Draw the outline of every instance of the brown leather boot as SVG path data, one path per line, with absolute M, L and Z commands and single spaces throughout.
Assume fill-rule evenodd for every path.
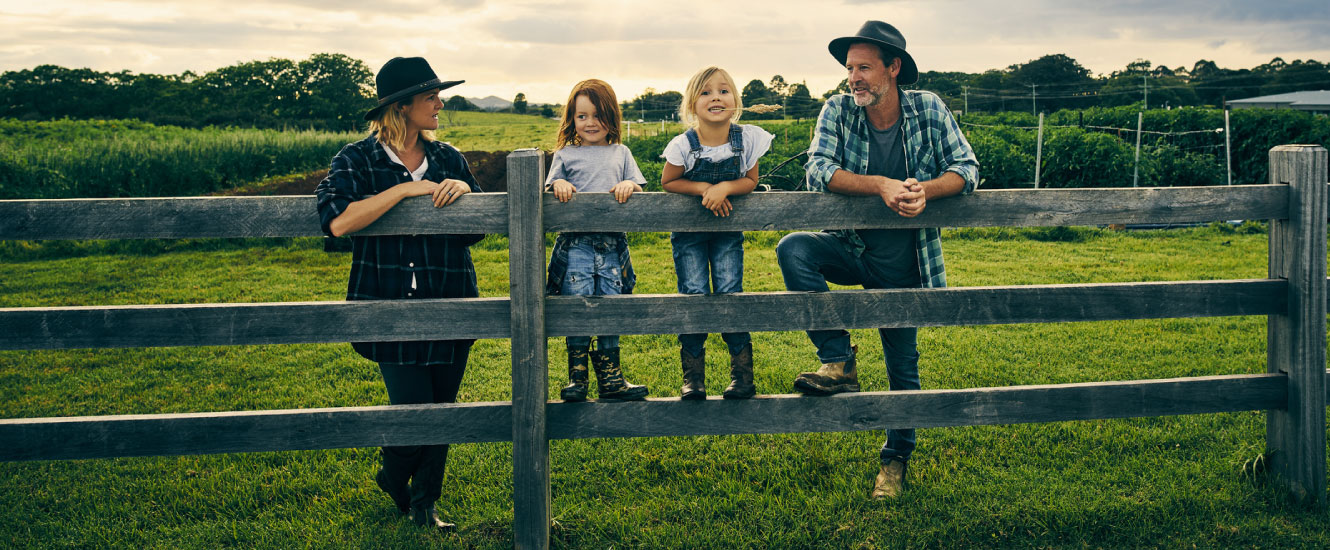
M 568 368 L 569 384 L 561 389 L 560 396 L 564 401 L 575 402 L 585 401 L 587 397 L 589 382 L 588 366 L 589 360 L 589 350 L 583 349 L 568 349 Z
M 705 350 L 697 357 L 689 355 L 687 351 L 681 349 L 680 353 L 684 383 L 681 392 L 681 400 L 705 400 L 706 396 L 705 381 Z
M 851 346 L 851 357 L 846 361 L 842 362 L 824 363 L 817 372 L 809 373 L 801 373 L 794 382 L 794 389 L 807 395 L 825 396 L 845 392 L 859 392 L 860 388 L 857 379 L 856 361 L 857 347 Z
M 891 460 L 886 464 L 882 465 L 875 479 L 874 487 L 870 495 L 874 499 L 895 498 L 903 492 L 906 472 L 906 463 L 896 460 Z
M 731 354 L 731 381 L 728 387 L 724 390 L 723 395 L 724 399 L 748 399 L 755 395 L 755 386 L 753 381 L 754 373 L 752 354 L 752 344 L 748 343 L 738 354 Z
M 634 385 L 625 381 L 620 366 L 620 351 L 618 347 L 608 349 L 598 349 L 590 353 L 598 384 L 598 398 L 603 399 L 626 400 L 644 400 L 648 392 L 648 387 L 641 385 Z

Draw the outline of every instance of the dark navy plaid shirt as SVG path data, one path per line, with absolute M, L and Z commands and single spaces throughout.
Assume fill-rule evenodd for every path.
M 478 296 L 476 276 L 468 247 L 482 239 L 484 235 L 424 235 L 352 236 L 352 261 L 347 292 L 347 300 L 457 298 Z M 323 231 L 330 235 L 330 223 L 345 211 L 350 203 L 368 198 L 399 184 L 412 181 L 409 171 L 401 164 L 390 159 L 376 138 L 372 136 L 346 146 L 333 158 L 329 175 L 316 187 L 317 205 Z M 435 365 L 452 363 L 455 345 L 469 345 L 470 341 L 353 342 L 354 349 L 368 359 L 384 364 L 403 365 Z M 422 141 L 429 165 L 422 179 L 439 182 L 445 179 L 457 179 L 469 184 L 473 192 L 481 191 L 465 159 L 455 148 L 438 141 Z

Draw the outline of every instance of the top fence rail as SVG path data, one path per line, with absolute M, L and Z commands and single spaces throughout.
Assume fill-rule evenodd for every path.
M 928 209 L 915 219 L 896 216 L 879 201 L 830 194 L 801 192 L 758 193 L 732 198 L 735 208 L 730 217 L 720 218 L 697 206 L 696 198 L 666 193 L 639 193 L 622 206 L 608 194 L 577 195 L 569 204 L 560 204 L 551 196 L 544 197 L 544 231 L 694 231 L 815 230 L 827 228 L 883 228 L 1095 225 L 1117 223 L 1183 223 L 1241 219 L 1288 219 L 1288 189 L 1284 186 L 1256 186 L 1123 189 L 992 190 L 930 203 Z M 27 200 L 0 201 L 0 240 L 125 239 L 260 237 L 301 237 L 321 235 L 312 196 L 284 196 L 276 197 L 235 197 Z M 445 209 L 433 209 L 427 197 L 408 199 L 358 235 L 508 233 L 508 194 L 495 193 L 471 194 Z

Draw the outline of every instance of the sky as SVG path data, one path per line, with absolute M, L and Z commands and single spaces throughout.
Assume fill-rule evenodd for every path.
M 315 53 L 341 53 L 363 61 L 375 71 L 393 56 L 425 56 L 441 78 L 467 80 L 451 92 L 470 97 L 496 96 L 510 100 L 520 91 L 533 103 L 562 103 L 575 82 L 588 78 L 606 79 L 623 101 L 650 89 L 681 91 L 692 73 L 711 64 L 727 69 L 742 86 L 752 79 L 768 81 L 777 73 L 790 82 L 805 81 L 815 97 L 836 86 L 845 75 L 825 47 L 834 38 L 853 35 L 866 19 L 884 20 L 900 29 L 920 70 L 983 72 L 1062 52 L 1097 74 L 1110 74 L 1138 58 L 1175 68 L 1208 58 L 1224 68 L 1250 68 L 1275 58 L 1330 60 L 1330 0 L 1153 0 L 1149 1 L 1011 0 L 1001 2 L 885 0 L 572 1 L 478 0 L 356 0 L 30 1 L 0 0 L 0 72 L 47 64 L 110 71 L 175 74 L 189 70 L 200 74 L 223 66 L 274 57 L 301 60 Z

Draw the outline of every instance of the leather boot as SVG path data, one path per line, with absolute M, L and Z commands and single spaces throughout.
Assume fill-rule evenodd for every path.
M 588 365 L 589 361 L 589 350 L 583 349 L 568 349 L 568 372 L 569 384 L 561 389 L 560 396 L 564 401 L 575 402 L 586 401 L 589 383 Z
M 443 521 L 439 518 L 433 505 L 427 506 L 413 506 L 410 515 L 411 520 L 417 525 L 423 527 L 428 527 L 440 530 L 450 531 L 456 528 L 455 524 Z
M 684 383 L 682 387 L 681 400 L 702 400 L 706 399 L 705 378 L 705 350 L 697 357 L 689 355 L 687 351 L 681 349 L 680 353 Z
M 891 460 L 886 464 L 882 465 L 875 479 L 874 487 L 870 495 L 872 499 L 894 498 L 900 495 L 904 488 L 906 471 L 906 463 L 896 460 Z
M 825 396 L 843 392 L 859 392 L 860 388 L 857 379 L 856 361 L 857 347 L 851 346 L 851 356 L 847 361 L 828 363 L 823 364 L 816 373 L 801 373 L 794 382 L 794 389 L 807 395 Z
M 752 357 L 752 344 L 748 343 L 739 353 L 731 355 L 731 382 L 722 394 L 725 399 L 747 399 L 755 396 L 754 371 Z
M 620 366 L 620 351 L 618 347 L 609 349 L 597 349 L 591 353 L 591 359 L 598 382 L 598 398 L 603 399 L 628 400 L 643 400 L 649 391 L 646 386 L 629 384 L 624 378 Z

